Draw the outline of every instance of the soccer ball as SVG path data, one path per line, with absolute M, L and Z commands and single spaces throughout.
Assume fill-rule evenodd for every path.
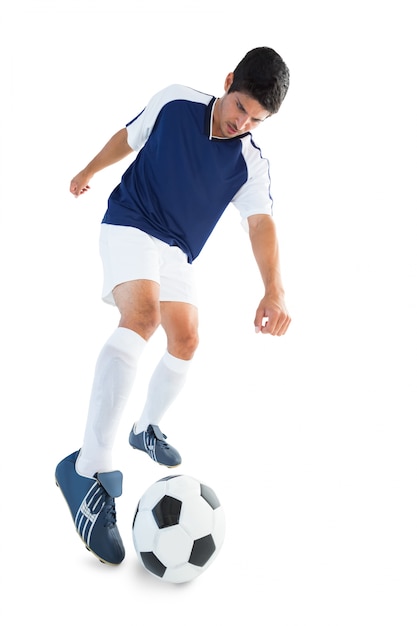
M 163 478 L 149 487 L 139 501 L 133 522 L 133 541 L 139 561 L 149 572 L 163 581 L 174 583 L 182 583 L 194 579 L 207 569 L 217 555 L 223 543 L 225 532 L 225 520 L 223 508 L 213 490 L 195 478 L 185 475 L 177 475 Z

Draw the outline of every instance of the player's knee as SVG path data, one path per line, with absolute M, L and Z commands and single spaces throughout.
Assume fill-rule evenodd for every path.
M 121 315 L 120 325 L 131 329 L 147 340 L 152 336 L 160 324 L 160 315 L 157 307 L 149 307 L 145 310 L 141 310 L 140 312 L 131 312 L 128 314 Z
M 189 355 L 188 359 L 189 358 L 191 358 L 194 354 L 198 347 L 199 342 L 199 338 L 198 333 L 195 331 L 188 335 L 184 343 L 185 344 L 185 348 Z
M 197 331 L 191 331 L 187 333 L 177 337 L 169 342 L 169 352 L 178 358 L 186 360 L 190 360 L 194 355 L 199 343 L 199 339 Z

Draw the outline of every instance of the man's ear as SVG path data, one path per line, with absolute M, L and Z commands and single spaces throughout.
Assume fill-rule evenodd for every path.
M 224 87 L 226 94 L 233 82 L 234 77 L 234 73 L 232 72 L 230 72 L 227 76 L 225 80 Z

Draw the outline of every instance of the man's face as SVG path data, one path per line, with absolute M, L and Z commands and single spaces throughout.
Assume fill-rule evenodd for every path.
M 258 101 L 247 95 L 241 92 L 226 93 L 233 81 L 233 74 L 229 74 L 225 82 L 225 95 L 217 101 L 214 112 L 213 123 L 213 135 L 220 137 L 229 138 L 236 137 L 252 130 L 258 126 L 261 122 L 270 117 L 270 113 L 261 106 Z

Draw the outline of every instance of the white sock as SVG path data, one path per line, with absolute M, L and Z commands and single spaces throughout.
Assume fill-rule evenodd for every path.
M 186 379 L 187 374 L 192 360 L 185 360 L 177 358 L 166 352 L 157 366 L 151 378 L 149 385 L 147 399 L 140 419 L 135 423 L 133 428 L 135 434 L 146 430 L 149 424 L 158 424 L 166 411 L 175 399 L 183 387 Z
M 112 471 L 112 451 L 121 417 L 132 388 L 136 373 L 137 363 L 147 343 L 142 337 L 130 329 L 119 327 L 114 332 L 102 348 L 97 361 L 91 395 L 83 445 L 76 463 L 76 469 L 79 474 L 88 477 L 93 477 L 96 472 Z

